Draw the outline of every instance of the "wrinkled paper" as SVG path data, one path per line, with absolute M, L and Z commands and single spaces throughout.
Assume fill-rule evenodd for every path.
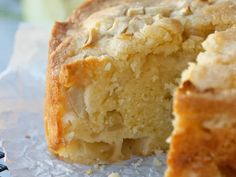
M 55 158 L 48 152 L 44 134 L 43 117 L 43 107 L 45 80 L 45 74 L 47 62 L 47 50 L 49 35 L 50 33 L 29 24 L 21 24 L 16 34 L 14 50 L 12 57 L 7 69 L 0 74 L 0 146 L 7 155 L 6 162 L 9 168 L 12 177 L 86 177 L 90 176 L 97 177 L 106 177 L 113 172 L 119 173 L 121 177 L 162 177 L 165 169 L 165 154 L 161 153 L 155 156 L 145 158 L 135 157 L 130 160 L 111 165 L 101 166 L 87 166 L 79 164 L 68 164 Z

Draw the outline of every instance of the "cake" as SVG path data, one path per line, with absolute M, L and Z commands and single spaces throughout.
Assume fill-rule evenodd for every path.
M 198 55 L 197 64 L 191 64 L 187 70 L 183 73 L 182 80 L 182 85 L 176 93 L 174 104 L 175 119 L 174 124 L 175 128 L 171 138 L 171 146 L 168 159 L 168 169 L 165 177 L 232 177 L 236 176 L 236 88 L 236 28 L 234 27 L 222 32 L 216 32 L 210 35 L 203 44 L 204 52 Z
M 50 43 L 45 106 L 45 124 L 46 134 L 49 150 L 60 158 L 72 162 L 78 162 L 87 164 L 100 163 L 110 163 L 130 158 L 134 155 L 150 155 L 159 149 L 167 150 L 169 146 L 166 141 L 173 129 L 172 103 L 174 98 L 175 122 L 182 119 L 177 110 L 178 104 L 181 95 L 188 94 L 188 89 L 192 89 L 205 98 L 206 91 L 212 90 L 207 87 L 205 91 L 199 91 L 194 82 L 189 78 L 193 77 L 191 73 L 199 72 L 199 76 L 201 80 L 200 69 L 195 69 L 200 64 L 191 64 L 190 69 L 184 72 L 180 87 L 174 96 L 174 90 L 180 85 L 181 73 L 187 68 L 189 62 L 195 62 L 197 58 L 201 58 L 206 48 L 201 46 L 207 37 L 216 31 L 224 31 L 236 24 L 236 5 L 234 1 L 221 0 L 211 1 L 196 0 L 190 1 L 158 0 L 142 0 L 138 1 L 132 0 L 89 0 L 79 7 L 66 22 L 57 22 L 54 26 Z M 169 155 L 169 168 L 167 174 L 172 177 L 178 176 L 178 157 L 184 148 L 184 142 L 175 137 L 177 131 L 182 125 L 175 123 L 171 140 L 171 147 Z M 194 134 L 183 134 L 183 138 L 188 135 L 194 139 Z M 186 114 L 190 113 L 185 109 Z M 189 102 L 187 106 L 192 106 Z

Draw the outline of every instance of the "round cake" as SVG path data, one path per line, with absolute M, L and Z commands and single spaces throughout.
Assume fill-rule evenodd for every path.
M 169 145 L 165 140 L 171 135 L 170 151 L 168 157 L 168 169 L 166 173 L 166 177 L 202 177 L 229 176 L 235 174 L 236 164 L 236 135 L 235 124 L 236 120 L 235 107 L 235 80 L 236 71 L 234 67 L 235 46 L 236 2 L 232 0 L 178 0 L 138 0 L 89 0 L 75 10 L 67 22 L 56 22 L 52 31 L 52 35 L 49 45 L 49 61 L 48 65 L 45 110 L 45 127 L 49 150 L 60 158 L 72 162 L 79 162 L 87 164 L 98 163 L 109 163 L 127 159 L 134 155 L 149 155 L 160 149 L 165 151 L 169 149 Z

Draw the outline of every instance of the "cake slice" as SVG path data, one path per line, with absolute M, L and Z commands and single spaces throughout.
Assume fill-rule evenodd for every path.
M 232 177 L 236 176 L 236 44 L 236 28 L 232 28 L 222 32 L 216 32 L 210 35 L 203 45 L 205 51 L 199 55 L 195 64 L 191 64 L 187 70 L 183 73 L 182 80 L 182 85 L 175 94 L 174 103 L 174 110 L 176 118 L 174 122 L 174 131 L 171 137 L 171 145 L 168 157 L 168 169 L 165 177 Z

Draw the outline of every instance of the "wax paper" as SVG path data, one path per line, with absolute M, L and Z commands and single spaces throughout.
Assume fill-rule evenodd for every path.
M 6 154 L 5 162 L 8 166 L 12 177 L 86 177 L 90 176 L 95 177 L 106 177 L 113 172 L 119 173 L 120 177 L 162 177 L 165 169 L 165 153 L 159 153 L 150 157 L 143 158 L 139 157 L 134 157 L 130 160 L 110 165 L 99 165 L 87 166 L 79 164 L 69 164 L 57 159 L 48 152 L 44 134 L 43 117 L 43 106 L 45 82 L 45 74 L 47 62 L 47 56 L 49 32 L 28 24 L 21 24 L 16 34 L 14 50 L 12 57 L 7 69 L 0 74 L 0 146 Z

